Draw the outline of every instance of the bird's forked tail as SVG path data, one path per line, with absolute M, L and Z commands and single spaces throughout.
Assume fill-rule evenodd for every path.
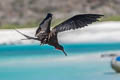
M 38 38 L 33 37 L 26 35 L 22 33 L 16 29 L 15 30 L 22 35 L 28 39 L 21 39 L 22 40 L 29 40 L 29 39 L 38 40 Z

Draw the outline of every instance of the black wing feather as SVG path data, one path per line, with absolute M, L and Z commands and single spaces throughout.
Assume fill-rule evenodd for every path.
M 96 14 L 81 14 L 83 15 L 78 15 L 74 16 L 71 18 L 63 22 L 52 29 L 53 30 L 51 31 L 56 33 L 68 30 L 74 29 L 81 28 L 88 25 L 88 24 L 92 24 L 90 23 L 98 21 L 98 18 L 102 17 L 104 15 Z
M 41 33 L 49 33 L 50 31 L 50 27 L 52 18 L 52 14 L 50 13 L 48 13 L 46 17 L 39 25 L 38 30 L 37 28 L 35 36 L 39 35 Z

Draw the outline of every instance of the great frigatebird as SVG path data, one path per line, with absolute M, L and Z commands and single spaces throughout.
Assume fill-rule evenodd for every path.
M 98 18 L 100 18 L 104 15 L 96 14 L 84 14 L 76 15 L 59 24 L 55 26 L 51 31 L 50 26 L 51 28 L 52 14 L 50 13 L 48 13 L 46 17 L 39 25 L 38 29 L 36 30 L 35 37 L 32 37 L 24 34 L 17 30 L 15 30 L 24 36 L 28 39 L 30 39 L 37 40 L 41 42 L 41 45 L 46 44 L 51 45 L 49 46 L 53 46 L 57 49 L 62 51 L 65 55 L 66 56 L 67 56 L 66 52 L 64 50 L 63 46 L 60 45 L 58 41 L 57 35 L 59 32 L 63 32 L 64 31 L 73 29 L 73 30 L 84 27 L 84 26 L 88 26 L 87 25 L 92 23 L 93 22 L 99 21 Z

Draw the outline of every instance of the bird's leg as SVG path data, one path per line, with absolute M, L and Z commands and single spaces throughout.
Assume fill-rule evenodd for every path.
M 41 46 L 45 44 L 46 43 L 41 42 L 40 45 Z
M 40 43 L 41 46 L 47 43 L 47 38 L 43 38 L 41 41 L 41 45 Z

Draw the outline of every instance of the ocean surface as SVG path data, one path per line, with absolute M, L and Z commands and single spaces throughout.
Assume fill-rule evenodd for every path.
M 120 74 L 115 73 L 115 71 L 111 68 L 110 61 L 111 63 L 111 58 L 101 58 L 101 54 L 114 53 L 119 53 L 120 51 L 120 43 L 94 43 L 86 44 L 88 43 L 84 44 L 63 44 L 64 47 L 66 52 L 68 53 L 68 56 L 67 57 L 60 51 L 54 49 L 53 47 L 45 45 L 46 46 L 34 45 L 0 45 L 0 80 L 120 80 Z

